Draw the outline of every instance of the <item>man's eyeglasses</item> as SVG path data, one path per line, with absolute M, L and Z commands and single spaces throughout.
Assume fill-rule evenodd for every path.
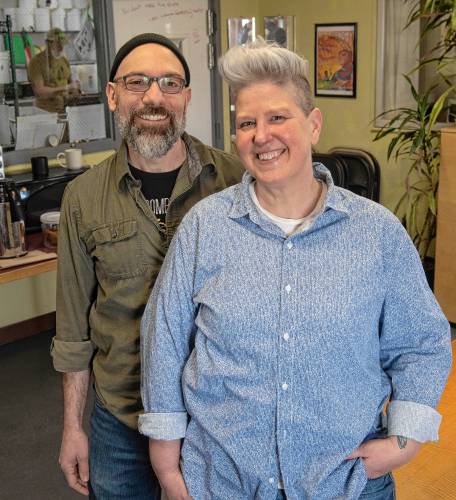
M 128 75 L 116 78 L 113 83 L 117 83 L 122 80 L 127 90 L 131 92 L 144 93 L 149 89 L 154 81 L 156 81 L 161 91 L 168 94 L 177 94 L 181 92 L 185 85 L 185 80 L 177 76 L 171 76 L 151 77 L 141 74 L 135 75 Z

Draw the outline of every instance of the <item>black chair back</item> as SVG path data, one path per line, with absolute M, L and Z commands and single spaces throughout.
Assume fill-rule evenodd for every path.
M 316 153 L 312 153 L 312 160 L 315 162 L 319 162 L 326 166 L 330 172 L 333 179 L 334 185 L 345 188 L 347 187 L 347 183 L 346 174 L 347 166 L 343 158 L 337 155 L 330 154 Z

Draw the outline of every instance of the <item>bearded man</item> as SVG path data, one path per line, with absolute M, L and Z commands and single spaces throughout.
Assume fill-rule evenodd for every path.
M 75 95 L 79 93 L 80 83 L 72 81 L 70 64 L 64 54 L 63 49 L 68 40 L 64 32 L 58 28 L 53 28 L 46 33 L 46 46 L 45 50 L 33 57 L 27 68 L 29 80 L 31 83 L 35 98 L 35 105 L 40 108 L 50 112 L 63 112 L 65 107 L 65 98 L 70 95 Z
M 148 439 L 137 432 L 138 416 L 143 410 L 140 398 L 139 326 L 142 314 L 173 234 L 185 213 L 202 198 L 239 181 L 244 169 L 237 157 L 207 146 L 184 132 L 186 111 L 191 97 L 189 68 L 183 56 L 170 40 L 157 34 L 147 33 L 135 37 L 120 48 L 114 60 L 106 90 L 109 108 L 114 114 L 123 142 L 117 153 L 73 181 L 66 190 L 61 209 L 59 244 L 57 298 L 57 329 L 51 350 L 55 369 L 63 374 L 64 412 L 63 434 L 59 462 L 69 485 L 80 493 L 98 499 L 160 499 L 160 487 L 149 462 Z M 91 374 L 95 389 L 95 403 L 91 419 L 90 443 L 82 427 L 82 420 Z

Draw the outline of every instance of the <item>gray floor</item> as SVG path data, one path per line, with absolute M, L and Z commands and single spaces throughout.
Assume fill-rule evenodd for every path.
M 49 348 L 52 332 L 47 332 L 0 348 L 0 500 L 81 500 L 83 497 L 67 488 L 57 462 L 60 443 L 62 412 L 62 398 L 60 386 L 60 375 L 53 371 L 49 354 Z M 452 337 L 456 339 L 456 329 L 452 329 Z
M 49 346 L 53 332 L 46 332 L 39 335 L 0 347 L 0 500 L 80 500 L 84 497 L 71 490 L 67 487 L 58 465 L 62 416 L 62 396 L 60 386 L 60 375 L 53 370 L 49 353 Z

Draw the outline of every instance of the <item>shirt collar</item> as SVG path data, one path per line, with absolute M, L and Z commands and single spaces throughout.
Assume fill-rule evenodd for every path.
M 349 216 L 349 202 L 344 192 L 335 186 L 330 172 L 322 163 L 314 162 L 313 167 L 314 176 L 326 183 L 328 189 L 323 211 L 330 209 L 337 211 Z M 234 200 L 232 208 L 229 216 L 232 218 L 240 218 L 249 215 L 254 217 L 257 210 L 253 202 L 249 193 L 249 184 L 252 182 L 253 178 L 249 172 L 245 172 Z
M 183 163 L 184 169 L 186 166 L 186 173 L 190 185 L 196 177 L 201 173 L 203 166 L 211 165 L 214 169 L 213 161 L 206 148 L 197 140 L 184 132 L 182 139 L 185 144 L 187 152 L 187 161 Z M 120 189 L 124 184 L 124 178 L 130 178 L 132 183 L 138 183 L 131 175 L 128 165 L 128 151 L 126 143 L 122 141 L 117 154 L 115 167 L 116 183 Z

